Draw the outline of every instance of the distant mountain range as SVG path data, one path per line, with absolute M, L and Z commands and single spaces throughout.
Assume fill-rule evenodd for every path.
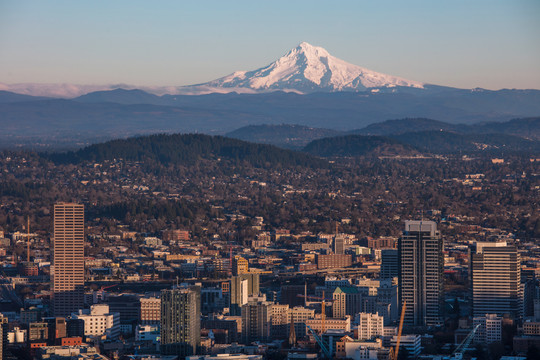
M 226 135 L 245 140 L 272 144 L 288 148 L 301 150 L 310 154 L 323 157 L 389 156 L 413 156 L 421 154 L 475 154 L 486 153 L 494 155 L 501 155 L 512 153 L 540 154 L 540 118 L 515 119 L 504 123 L 488 123 L 472 125 L 453 124 L 422 118 L 391 120 L 368 126 L 364 128 L 347 132 L 338 132 L 327 129 L 313 128 L 296 125 L 276 125 L 248 126 L 231 132 Z
M 261 125 L 296 124 L 313 128 L 324 128 L 336 131 L 351 131 L 391 119 L 419 117 L 437 119 L 448 124 L 473 124 L 536 116 L 540 113 L 540 91 L 534 90 L 471 91 L 467 90 L 445 90 L 440 93 L 419 95 L 411 93 L 358 93 L 348 92 L 300 94 L 277 92 L 262 94 L 213 94 L 197 96 L 166 95 L 158 96 L 139 90 L 117 90 L 87 94 L 75 99 L 53 99 L 23 96 L 7 92 L 0 92 L 0 148 L 9 148 L 21 146 L 36 148 L 61 147 L 74 148 L 105 140 L 154 133 L 191 133 L 224 134 L 249 125 Z M 508 132 L 523 136 L 535 136 L 536 122 L 532 121 L 530 128 L 520 127 L 520 134 L 516 133 L 512 124 L 492 126 L 499 132 Z M 368 134 L 379 135 L 374 126 Z M 454 130 L 451 125 L 443 130 Z
M 540 141 L 524 139 L 520 137 L 501 134 L 473 134 L 467 135 L 443 131 L 424 131 L 422 132 L 405 133 L 398 135 L 391 135 L 387 137 L 375 136 L 351 135 L 320 139 L 312 141 L 304 147 L 303 151 L 313 155 L 324 157 L 390 156 L 411 156 L 435 154 L 440 155 L 447 155 L 454 154 L 469 155 L 488 154 L 492 156 L 501 156 L 518 153 L 540 155 Z
M 205 83 L 187 86 L 151 87 L 137 87 L 124 84 L 118 85 L 102 85 L 46 84 L 0 84 L 0 90 L 32 95 L 71 98 L 97 91 L 108 91 L 116 88 L 139 89 L 158 95 L 170 94 L 175 95 L 199 95 L 213 93 L 262 93 L 276 91 L 293 92 L 303 94 L 315 92 L 358 91 L 365 91 L 369 89 L 380 91 L 385 89 L 410 88 L 424 89 L 427 84 L 377 72 L 346 62 L 331 55 L 323 48 L 303 42 L 269 65 L 250 71 L 237 71 L 224 77 Z
M 364 128 L 350 131 L 339 131 L 328 129 L 283 124 L 277 125 L 271 125 L 247 126 L 228 133 L 226 136 L 248 141 L 271 144 L 292 149 L 302 149 L 308 144 L 315 140 L 326 138 L 325 141 L 334 142 L 332 146 L 337 146 L 338 141 L 344 144 L 346 139 L 351 141 L 347 146 L 363 139 L 372 143 L 375 139 L 379 142 L 381 138 L 387 139 L 391 138 L 403 145 L 411 145 L 417 150 L 437 153 L 458 152 L 460 144 L 464 147 L 460 150 L 467 152 L 501 149 L 506 146 L 515 150 L 534 151 L 540 139 L 540 117 L 536 118 L 515 119 L 502 123 L 492 122 L 472 125 L 460 124 L 451 124 L 435 120 L 422 118 L 412 118 L 386 121 L 368 126 Z M 307 148 L 308 152 L 318 155 L 322 152 L 314 152 Z M 359 137 L 346 137 L 349 135 L 363 135 Z M 393 141 L 388 144 L 393 146 L 397 142 Z M 340 136 L 340 140 L 329 140 Z
M 535 120 L 528 124 L 496 124 L 510 119 L 540 117 L 540 90 L 509 90 L 459 89 L 422 83 L 376 72 L 346 62 L 331 55 L 323 48 L 302 43 L 272 63 L 252 71 L 239 71 L 208 83 L 179 87 L 148 87 L 139 89 L 125 85 L 83 86 L 68 84 L 50 85 L 30 84 L 0 85 L 0 148 L 26 147 L 41 148 L 78 148 L 85 145 L 110 139 L 157 133 L 186 133 L 225 134 L 246 126 L 294 124 L 309 128 L 328 129 L 307 131 L 301 127 L 288 131 L 290 135 L 279 141 L 277 133 L 269 137 L 274 128 L 268 126 L 265 137 L 247 139 L 299 148 L 318 137 L 361 129 L 352 133 L 368 135 L 384 135 L 388 132 L 381 127 L 388 126 L 395 134 L 417 130 L 439 130 L 468 133 L 502 133 L 531 138 L 537 137 L 538 124 Z M 391 123 L 377 124 L 387 120 L 404 118 L 418 119 L 405 125 Z M 244 129 L 230 135 L 245 139 Z M 422 122 L 421 118 L 436 119 L 443 123 Z M 487 127 L 481 124 L 493 122 Z
M 302 42 L 272 63 L 251 71 L 236 71 L 228 75 L 205 83 L 183 86 L 137 86 L 126 84 L 88 85 L 66 84 L 50 84 L 28 83 L 12 84 L 0 83 L 0 91 L 5 91 L 28 95 L 59 98 L 74 98 L 94 92 L 108 92 L 116 89 L 139 90 L 156 95 L 197 95 L 233 93 L 242 94 L 258 94 L 278 91 L 304 94 L 329 92 L 411 93 L 417 95 L 433 95 L 459 89 L 420 82 L 378 72 L 346 62 L 332 55 L 322 47 L 314 46 L 306 42 Z M 156 101 L 162 104 L 162 100 L 148 99 L 154 105 Z M 486 91 L 480 88 L 473 91 Z

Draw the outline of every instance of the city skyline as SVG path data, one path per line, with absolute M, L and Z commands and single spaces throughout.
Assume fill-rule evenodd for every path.
M 326 48 L 330 53 L 351 63 L 376 71 L 427 83 L 464 88 L 540 88 L 540 71 L 536 65 L 540 57 L 538 42 L 540 5 L 532 1 L 504 2 L 500 1 L 456 2 L 446 4 L 421 1 L 402 3 L 391 1 L 378 3 L 348 2 L 332 7 L 324 2 L 306 2 L 261 4 L 238 1 L 232 5 L 215 2 L 190 4 L 166 2 L 157 7 L 141 2 L 117 2 L 113 4 L 77 3 L 58 1 L 44 3 L 30 2 L 5 2 L 2 6 L 0 47 L 5 51 L 0 63 L 0 83 L 130 84 L 136 86 L 180 86 L 206 82 L 242 70 L 251 70 L 267 65 L 303 41 Z

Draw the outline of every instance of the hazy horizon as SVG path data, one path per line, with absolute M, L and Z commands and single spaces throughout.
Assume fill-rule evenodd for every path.
M 253 70 L 269 64 L 303 41 L 325 48 L 333 55 L 346 61 L 375 71 L 425 83 L 463 88 L 499 89 L 504 88 L 540 89 L 540 22 L 540 3 L 531 0 L 510 2 L 481 0 L 473 3 L 462 1 L 444 3 L 423 1 L 401 2 L 396 1 L 362 2 L 345 1 L 334 5 L 321 1 L 255 3 L 246 1 L 226 2 L 211 1 L 194 3 L 172 2 L 149 3 L 137 1 L 120 1 L 109 3 L 54 1 L 4 1 L 0 7 L 0 46 L 4 55 L 0 59 L 0 83 L 75 84 L 87 85 L 122 84 L 144 87 L 189 85 L 207 82 L 241 70 Z

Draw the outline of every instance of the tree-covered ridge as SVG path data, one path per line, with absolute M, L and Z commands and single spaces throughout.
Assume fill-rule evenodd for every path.
M 237 163 L 246 162 L 255 167 L 276 166 L 291 166 L 324 167 L 328 163 L 307 154 L 283 149 L 270 145 L 256 144 L 220 136 L 211 136 L 199 134 L 160 134 L 119 140 L 114 140 L 99 144 L 92 145 L 74 152 L 59 153 L 43 155 L 58 163 L 79 163 L 83 161 L 100 161 L 116 159 L 122 159 L 130 161 L 146 161 L 156 162 L 164 165 L 173 164 L 182 164 L 187 165 L 192 164 L 201 159 L 207 159 L 218 160 L 223 158 Z
M 396 140 L 384 137 L 376 136 L 348 135 L 342 136 L 315 140 L 305 146 L 304 151 L 311 154 L 324 157 L 353 157 L 371 155 L 410 155 L 418 153 L 413 147 L 402 143 Z
M 422 151 L 436 154 L 469 153 L 489 153 L 493 155 L 502 155 L 508 152 L 518 152 L 536 154 L 540 153 L 540 141 L 530 140 L 516 136 L 503 134 L 465 134 L 443 131 L 424 131 L 422 132 L 413 132 L 396 135 L 390 135 L 390 137 L 402 143 L 410 145 Z
M 479 134 L 464 134 L 446 131 L 423 131 L 384 136 L 374 136 L 352 135 L 319 139 L 311 142 L 304 148 L 304 152 L 323 157 L 349 157 L 377 155 L 389 156 L 396 155 L 407 156 L 421 153 L 432 154 L 477 154 L 484 153 L 493 156 L 501 156 L 507 153 L 521 153 L 535 155 L 540 153 L 540 141 L 527 139 L 517 136 L 493 133 Z

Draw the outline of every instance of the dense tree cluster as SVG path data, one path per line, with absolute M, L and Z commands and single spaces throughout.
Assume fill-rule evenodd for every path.
M 158 162 L 165 165 L 172 164 L 180 164 L 191 165 L 202 159 L 210 159 L 219 160 L 223 157 L 232 161 L 237 164 L 244 162 L 250 165 L 258 167 L 269 166 L 292 166 L 323 167 L 327 164 L 321 160 L 302 153 L 282 149 L 275 146 L 256 144 L 219 136 L 211 136 L 199 134 L 176 134 L 172 135 L 161 134 L 150 136 L 111 141 L 104 143 L 92 145 L 75 152 L 59 153 L 45 155 L 57 163 L 79 163 L 83 161 L 99 161 L 110 160 L 118 158 L 130 161 L 143 161 Z
M 199 155 L 187 161 L 163 162 L 144 149 L 153 146 L 143 139 L 139 151 L 131 150 L 122 142 L 101 148 L 101 155 L 84 160 L 83 152 L 70 154 L 72 162 L 54 162 L 41 155 L 29 153 L 11 153 L 0 156 L 0 226 L 7 231 L 22 231 L 29 215 L 34 230 L 51 231 L 50 215 L 52 206 L 57 201 L 75 201 L 85 203 L 88 221 L 94 231 L 118 231 L 120 227 L 150 233 L 170 228 L 186 228 L 197 238 L 206 241 L 216 234 L 222 238 L 243 241 L 255 238 L 253 219 L 262 215 L 267 229 L 286 228 L 292 231 L 334 232 L 336 221 L 340 223 L 340 230 L 360 236 L 399 235 L 404 220 L 427 216 L 438 221 L 447 220 L 467 224 L 506 229 L 524 238 L 540 238 L 540 195 L 540 166 L 525 156 L 507 156 L 504 163 L 493 164 L 490 157 L 467 158 L 453 157 L 379 159 L 375 157 L 337 158 L 331 162 L 315 159 L 325 166 L 315 167 L 309 155 L 304 155 L 312 166 L 301 166 L 297 160 L 280 159 L 279 155 L 262 154 L 260 160 L 249 160 L 257 154 L 243 155 L 249 148 L 227 149 L 229 139 L 215 138 L 220 145 L 207 144 L 207 137 L 190 136 Z M 172 151 L 174 141 L 157 152 Z M 154 138 L 160 140 L 183 139 L 161 135 Z M 115 145 L 125 149 L 114 154 Z M 454 230 L 450 226 L 444 233 L 451 235 Z M 191 148 L 187 142 L 178 148 Z M 476 180 L 469 177 L 481 173 Z M 267 147 L 272 152 L 277 148 Z

